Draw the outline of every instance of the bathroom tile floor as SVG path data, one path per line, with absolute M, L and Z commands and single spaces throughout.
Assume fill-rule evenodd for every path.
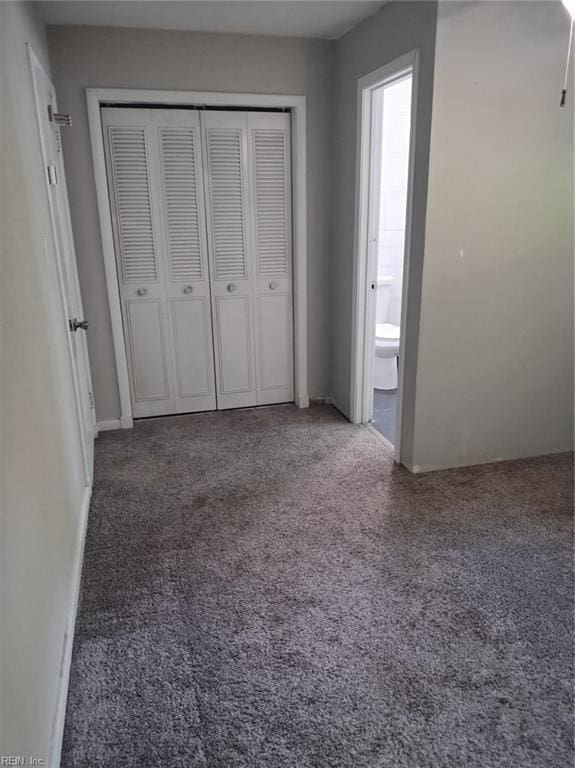
M 373 426 L 393 444 L 395 441 L 395 428 L 396 406 L 397 390 L 382 390 L 374 389 Z

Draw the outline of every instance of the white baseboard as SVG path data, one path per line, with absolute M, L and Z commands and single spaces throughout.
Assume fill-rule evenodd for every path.
M 532 453 L 507 455 L 503 455 L 495 457 L 475 457 L 458 460 L 443 464 L 439 463 L 435 464 L 405 464 L 406 468 L 415 474 L 465 468 L 482 466 L 504 462 L 541 458 L 571 451 L 573 449 L 563 447 L 555 450 L 549 450 L 544 453 Z
M 305 396 L 301 396 L 303 397 L 298 397 L 295 402 L 298 408 L 308 408 L 309 406 L 309 397 Z
M 80 515 L 73 568 L 69 612 L 65 630 L 61 660 L 60 677 L 50 747 L 50 754 L 48 765 L 52 768 L 59 768 L 61 760 L 61 754 L 65 720 L 74 635 L 79 596 L 86 531 L 91 494 L 91 487 L 86 487 L 80 511 Z
M 103 431 L 117 430 L 122 428 L 122 424 L 120 419 L 114 419 L 110 420 L 106 420 L 97 422 L 97 426 L 98 432 Z

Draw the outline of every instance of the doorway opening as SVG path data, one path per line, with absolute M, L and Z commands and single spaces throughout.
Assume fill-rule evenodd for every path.
M 404 344 L 407 309 L 406 303 L 410 245 L 411 203 L 413 180 L 416 71 L 417 55 L 416 51 L 359 80 L 359 121 L 357 241 L 354 349 L 352 375 L 352 421 L 366 425 L 394 450 L 395 460 L 401 462 L 401 424 Z
M 379 178 L 374 201 L 377 278 L 376 296 L 373 427 L 394 446 L 398 380 L 398 364 L 401 346 L 401 312 L 407 195 L 412 78 L 410 73 L 381 87 L 373 94 L 376 111 L 373 117 L 376 134 L 374 138 L 380 147 Z

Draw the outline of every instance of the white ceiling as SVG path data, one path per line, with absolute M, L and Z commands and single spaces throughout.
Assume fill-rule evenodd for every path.
M 336 39 L 365 18 L 375 13 L 383 5 L 383 0 L 321 0 L 317 1 L 299 0 L 179 0 L 119 0 L 53 0 L 36 3 L 46 23 L 54 25 L 89 25 L 177 30 L 189 30 L 226 33 L 273 35 L 296 37 L 313 37 Z

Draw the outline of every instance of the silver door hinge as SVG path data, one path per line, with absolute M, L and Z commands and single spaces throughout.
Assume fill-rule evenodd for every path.
M 94 397 L 92 392 L 90 390 L 89 394 L 90 406 L 91 410 L 94 410 L 94 405 L 95 405 L 94 401 Z
M 58 113 L 54 112 L 51 105 L 48 105 L 48 114 L 50 122 L 54 122 L 56 125 L 61 126 L 72 127 L 72 122 L 71 115 L 64 113 Z

